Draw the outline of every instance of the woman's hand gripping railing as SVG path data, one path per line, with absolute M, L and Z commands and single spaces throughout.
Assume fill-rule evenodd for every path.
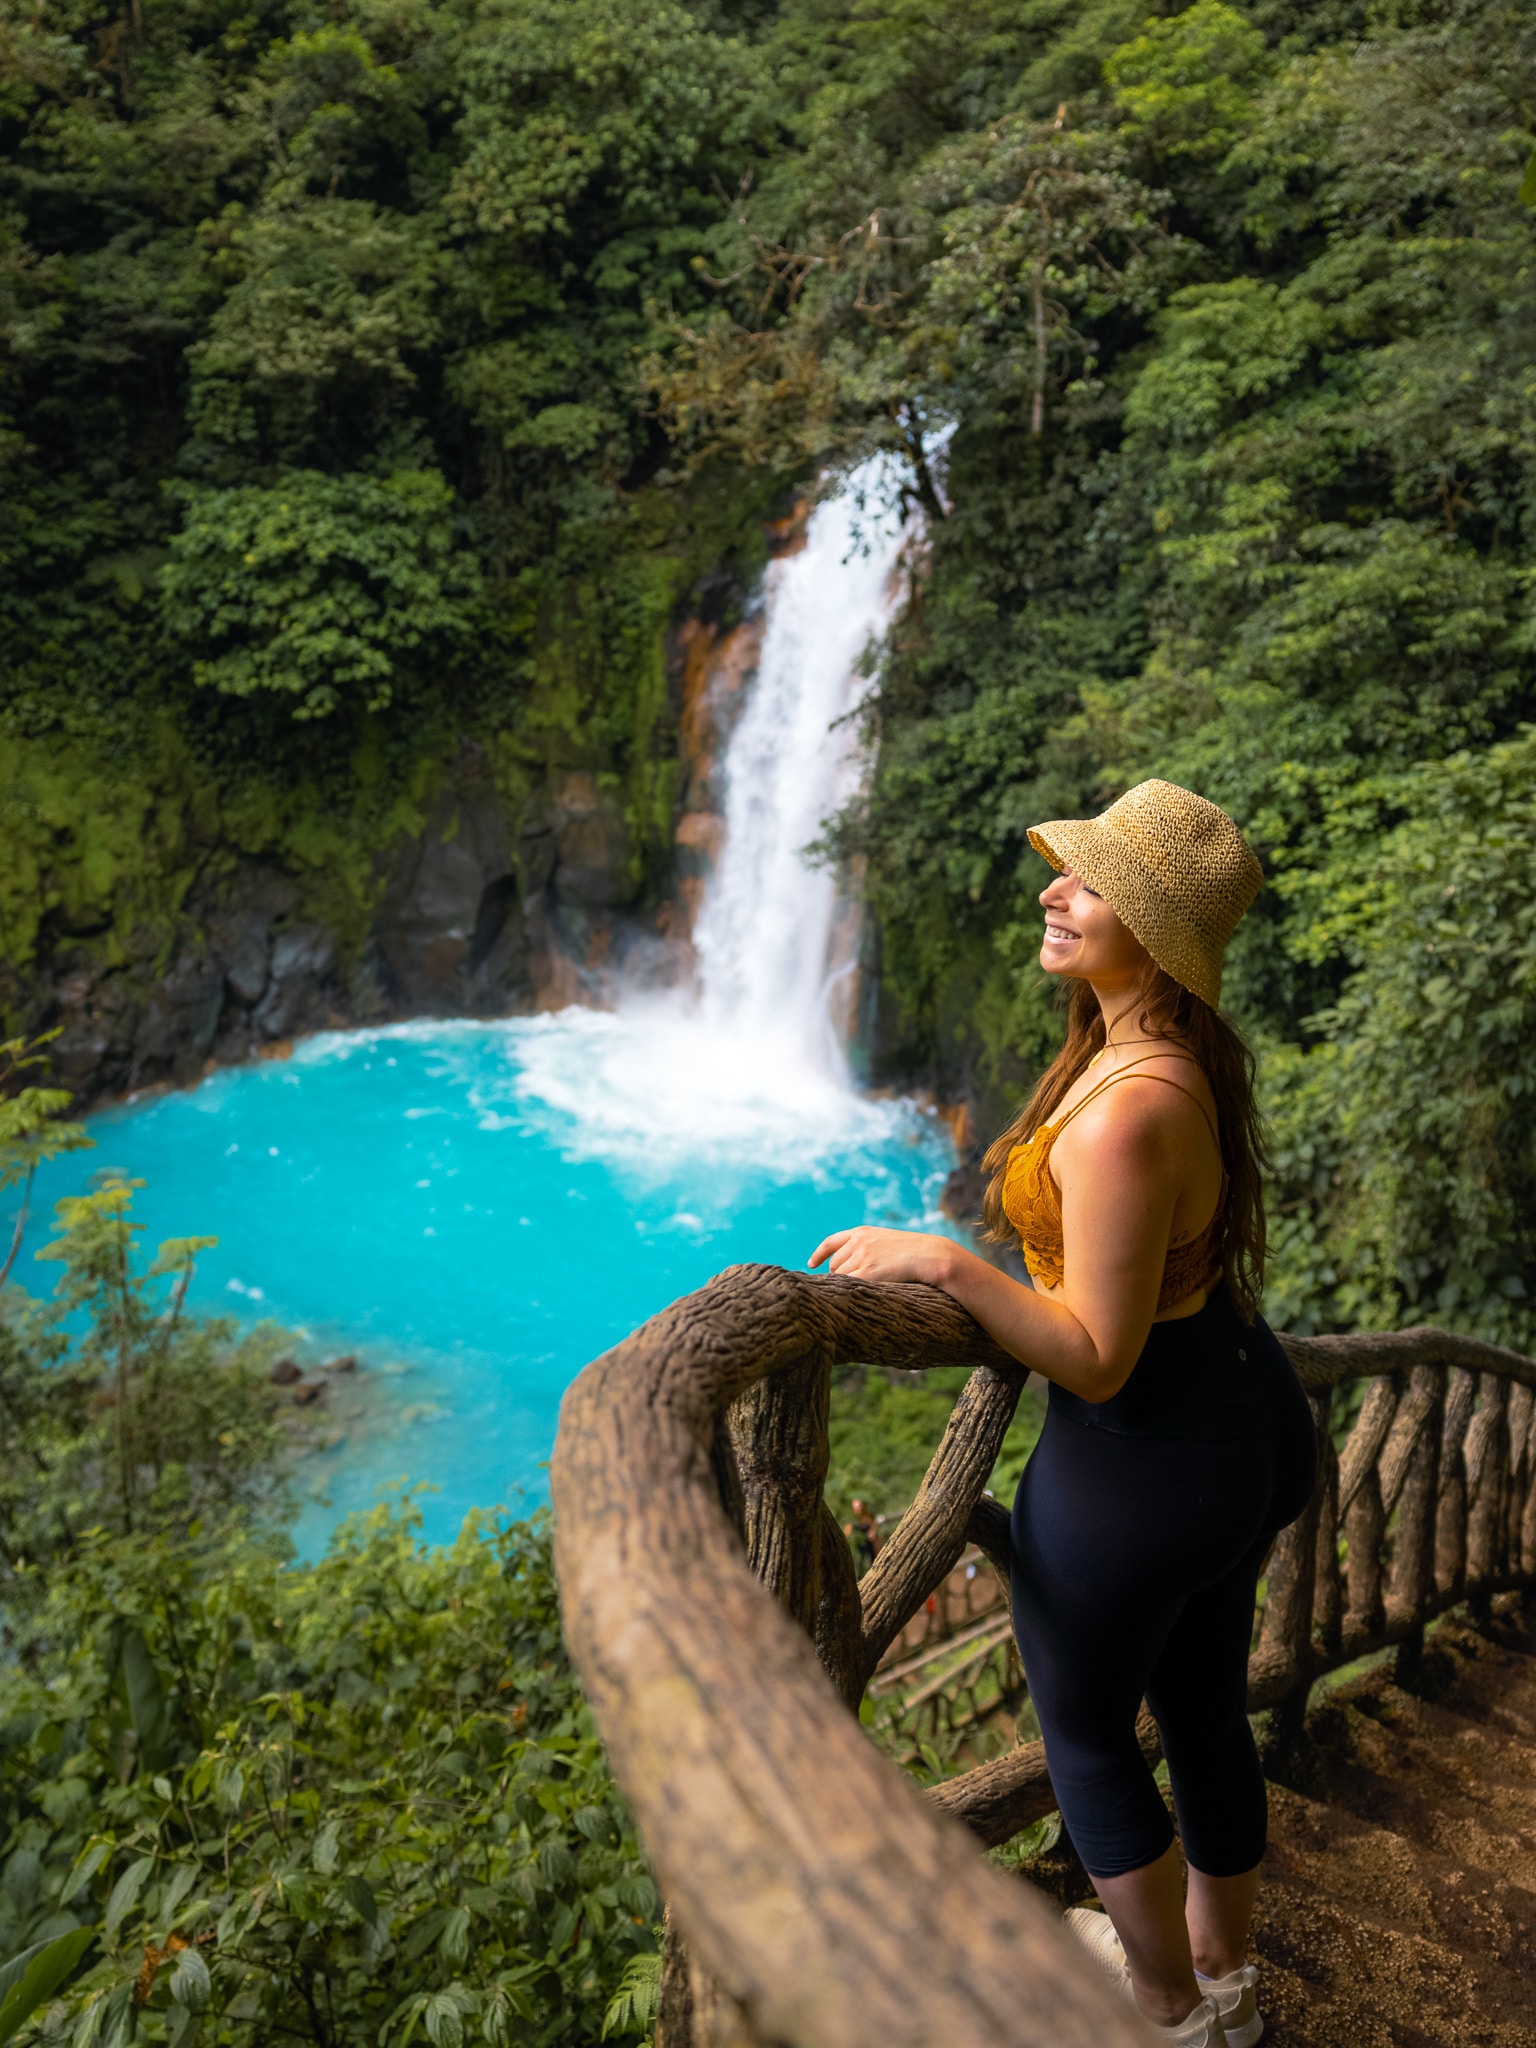
M 1090 1972 L 1043 1902 L 984 1863 L 974 1844 L 873 1749 L 850 1712 L 882 1651 L 956 1561 L 1017 1397 L 1023 1373 L 941 1292 L 738 1267 L 671 1307 L 588 1368 L 566 1393 L 552 1466 L 556 1559 L 570 1649 L 689 1956 L 670 1938 L 657 2048 L 835 2048 L 868 2037 L 888 2048 L 1129 2048 L 1149 2038 L 1133 2010 Z M 902 1368 L 964 1363 L 974 1370 L 915 1504 L 859 1589 L 840 1533 L 823 1506 L 828 1375 L 847 1361 Z M 999 1541 L 995 1519 L 982 1514 L 976 1541 Z

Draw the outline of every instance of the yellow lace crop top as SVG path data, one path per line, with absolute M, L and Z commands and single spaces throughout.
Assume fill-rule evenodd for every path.
M 1042 1286 L 1057 1287 L 1065 1280 L 1064 1237 L 1059 1193 L 1050 1171 L 1050 1154 L 1056 1137 L 1079 1112 L 1132 1069 L 1168 1054 L 1158 1053 L 1132 1062 L 1101 1082 L 1067 1113 L 1039 1127 L 1028 1141 L 1013 1148 L 1007 1160 L 1002 1191 L 1002 1211 L 1019 1234 L 1028 1272 Z M 1216 1212 L 1198 1238 L 1168 1249 L 1156 1313 L 1164 1314 L 1215 1282 L 1222 1269 L 1220 1240 L 1229 1183 L 1224 1167 Z M 1214 1124 L 1199 1097 L 1182 1084 L 1164 1075 L 1143 1075 L 1177 1089 L 1197 1103 L 1220 1149 Z

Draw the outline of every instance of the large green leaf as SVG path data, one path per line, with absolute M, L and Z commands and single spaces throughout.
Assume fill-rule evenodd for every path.
M 0 2044 L 9 2043 L 34 2012 L 55 1995 L 75 1971 L 94 1938 L 94 1930 L 79 1928 L 34 1945 L 0 1966 Z
M 120 1654 L 121 1667 L 130 1715 L 142 1754 L 147 1759 L 156 1756 L 164 1747 L 169 1730 L 169 1706 L 159 1672 L 138 1627 L 129 1626 L 123 1631 Z
M 375 1894 L 366 1879 L 354 1873 L 343 1880 L 342 1894 L 368 1926 L 377 1927 L 380 1923 L 380 1912 Z
M 171 1993 L 174 2000 L 193 2014 L 207 2010 L 211 1993 L 211 1981 L 207 1963 L 197 1949 L 189 1946 L 179 1952 L 171 1980 Z
M 137 1859 L 123 1870 L 114 1884 L 107 1903 L 104 1925 L 107 1940 L 113 1943 L 123 1922 L 135 1905 L 145 1882 L 154 1870 L 154 1856 L 144 1856 Z

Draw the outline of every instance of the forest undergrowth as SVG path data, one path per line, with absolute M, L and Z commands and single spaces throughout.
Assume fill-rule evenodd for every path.
M 110 1170 L 57 1208 L 55 1232 L 39 1256 L 60 1270 L 47 1301 L 0 1281 L 0 2006 L 0 2037 L 91 2048 L 381 2044 L 633 2042 L 647 2031 L 655 1978 L 657 1895 L 562 1640 L 547 1513 L 520 1522 L 495 1511 L 470 1517 L 454 1544 L 428 1546 L 409 1493 L 341 1526 L 317 1562 L 297 1560 L 288 1534 L 302 1473 L 270 1368 L 289 1345 L 284 1332 L 193 1314 L 183 1304 L 203 1238 L 171 1241 L 146 1261 L 132 1207 L 137 1184 Z M 0 1186 L 25 1187 L 39 1160 L 87 1142 L 22 1045 L 0 1046 Z

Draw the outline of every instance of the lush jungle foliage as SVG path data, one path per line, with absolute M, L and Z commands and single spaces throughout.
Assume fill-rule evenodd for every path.
M 295 1569 L 240 1522 L 84 1536 L 28 1611 L 28 1663 L 6 1674 L 0 1735 L 0 1806 L 9 1846 L 0 1881 L 0 1939 L 9 1955 L 90 1932 L 84 1967 L 37 2016 L 35 2038 L 114 2048 L 129 2041 L 254 2044 L 292 2038 L 317 2044 L 595 2043 L 633 1961 L 654 1955 L 655 1893 L 562 1647 L 544 1527 L 471 1522 L 451 1549 L 425 1549 L 409 1511 L 383 1511 L 343 1530 L 319 1564 Z M 616 2014 L 615 2037 L 633 2041 L 646 2029 L 643 1997 L 632 2027 Z
M 47 1256 L 63 1269 L 51 1304 L 0 1285 L 0 1959 L 0 2038 L 119 2048 L 129 2043 L 315 2044 L 585 2044 L 646 2033 L 656 1980 L 655 1893 L 563 1649 L 545 1522 L 471 1521 L 450 1549 L 426 1549 L 409 1502 L 343 1528 L 318 1564 L 296 1566 L 286 1539 L 285 1433 L 268 1371 L 282 1336 L 184 1315 L 182 1303 L 199 1239 L 166 1244 L 146 1271 L 136 1249 L 131 1184 L 106 1176 L 93 1193 L 64 1202 Z M 0 1177 L 23 1178 L 36 1157 L 78 1140 L 49 1091 L 24 1087 L 0 1108 Z
M 683 608 L 728 609 L 761 557 L 760 517 L 826 466 L 898 449 L 928 542 L 884 663 L 870 794 L 833 836 L 862 859 L 884 949 L 890 1066 L 1015 1088 L 1047 1044 L 1025 827 L 1162 772 L 1227 802 L 1256 839 L 1272 881 L 1233 949 L 1230 1003 L 1262 1043 L 1276 1136 L 1274 1316 L 1301 1327 L 1435 1318 L 1532 1346 L 1536 1281 L 1536 227 L 1519 194 L 1536 124 L 1536 15 L 1516 0 L 119 0 L 0 0 L 0 965 L 22 978 L 41 936 L 170 921 L 209 859 L 277 853 L 341 930 L 365 920 L 381 847 L 418 817 L 435 759 L 469 734 L 515 790 L 551 759 L 585 761 L 623 790 L 645 860 L 665 846 L 676 784 L 663 640 Z M 0 2032 L 90 2044 L 586 2042 L 645 2029 L 655 1898 L 561 1651 L 543 1530 L 487 1527 L 427 1554 L 406 1510 L 346 1532 L 317 1566 L 289 1559 L 266 1343 L 180 1313 L 194 1239 L 137 1260 L 129 1185 L 106 1183 L 59 1218 L 60 1313 L 0 1301 L 0 1955 Z M 869 1383 L 840 1402 L 838 1480 L 893 1504 L 948 1398 Z M 0 1079 L 0 1185 L 62 1141 L 58 1102 L 9 1066 Z

